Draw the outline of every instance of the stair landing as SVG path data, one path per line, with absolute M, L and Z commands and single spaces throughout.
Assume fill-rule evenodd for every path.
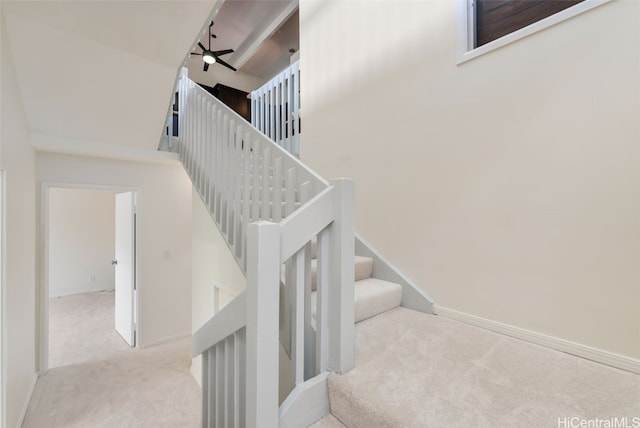
M 447 427 L 497 427 L 516 426 L 527 427 L 558 426 L 558 418 L 608 418 L 612 416 L 640 415 L 640 376 L 438 316 L 425 314 L 402 308 L 397 308 L 356 324 L 356 367 L 346 375 L 329 377 L 331 412 L 348 428 Z

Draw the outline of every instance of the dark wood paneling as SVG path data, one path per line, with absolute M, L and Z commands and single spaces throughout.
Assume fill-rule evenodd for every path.
M 585 0 L 476 0 L 476 47 L 480 46 L 520 29 L 577 4 Z
M 213 88 L 202 84 L 198 84 L 210 93 L 249 122 L 251 122 L 251 100 L 247 98 L 249 92 L 247 92 L 220 84 L 216 84 Z

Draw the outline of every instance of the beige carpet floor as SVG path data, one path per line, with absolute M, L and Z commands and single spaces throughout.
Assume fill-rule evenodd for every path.
M 628 426 L 640 420 L 640 375 L 621 370 L 478 328 L 439 316 L 427 315 L 402 308 L 398 308 L 357 324 L 356 368 L 344 376 L 331 375 L 329 379 L 331 413 L 349 428 L 446 427 L 515 427 L 532 428 L 572 426 L 598 419 L 627 418 Z
M 39 378 L 22 428 L 75 427 L 79 428 L 108 427 L 198 427 L 200 419 L 200 389 L 190 373 L 190 342 L 188 338 L 157 346 L 143 349 L 129 348 L 113 330 L 113 293 L 90 293 L 60 299 L 52 305 L 51 317 L 52 359 L 58 366 L 53 368 L 45 375 Z M 65 338 L 60 344 L 54 344 L 56 338 Z
M 93 360 L 97 358 L 105 358 L 109 356 L 129 349 L 128 345 L 115 330 L 114 311 L 114 291 L 96 292 L 79 294 L 50 299 L 49 308 L 50 315 L 49 324 L 49 368 L 81 363 Z

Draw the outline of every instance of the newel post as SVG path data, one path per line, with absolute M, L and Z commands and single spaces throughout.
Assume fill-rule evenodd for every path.
M 261 221 L 247 225 L 247 291 L 246 360 L 246 427 L 278 427 L 279 415 L 279 293 L 280 271 L 280 225 L 271 222 Z
M 341 178 L 330 181 L 330 185 L 335 187 L 333 203 L 335 218 L 330 228 L 330 246 L 329 305 L 330 309 L 329 326 L 330 335 L 329 342 L 329 368 L 338 373 L 346 373 L 354 367 L 355 351 L 354 302 L 354 267 L 355 241 L 354 208 L 355 197 L 353 180 Z

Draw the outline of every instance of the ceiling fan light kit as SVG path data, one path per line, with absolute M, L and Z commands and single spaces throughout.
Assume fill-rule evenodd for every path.
M 216 62 L 216 58 L 215 57 L 211 51 L 205 51 L 202 56 L 203 61 L 208 64 L 212 64 Z
M 202 56 L 204 64 L 203 71 L 207 72 L 210 64 L 218 63 L 230 69 L 234 72 L 238 70 L 218 57 L 234 52 L 234 49 L 229 49 L 214 51 L 211 50 L 211 39 L 217 37 L 211 33 L 211 28 L 213 25 L 213 21 L 211 21 L 208 31 L 209 35 L 208 40 L 208 48 L 204 46 L 201 42 L 198 42 L 198 46 L 202 49 L 202 53 L 191 52 L 191 55 L 195 55 Z

